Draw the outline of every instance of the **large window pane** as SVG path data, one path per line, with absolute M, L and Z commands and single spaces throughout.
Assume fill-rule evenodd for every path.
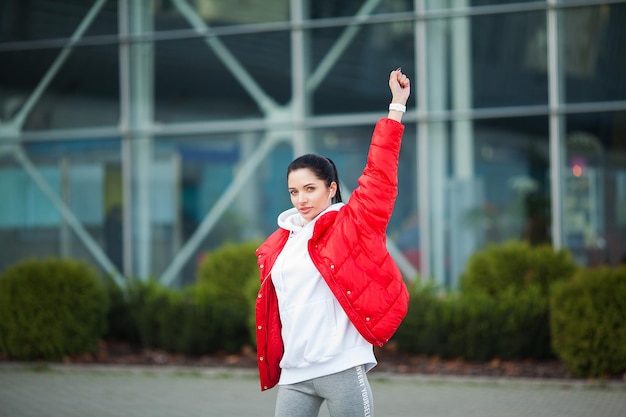
M 567 168 L 564 174 L 564 226 L 565 244 L 573 252 L 580 263 L 587 266 L 607 265 L 616 266 L 626 261 L 626 140 L 626 112 L 612 113 L 577 114 L 567 116 L 566 157 Z
M 472 253 L 491 243 L 501 243 L 511 239 L 528 241 L 533 244 L 550 243 L 549 163 L 548 119 L 544 116 L 473 121 L 473 126 L 461 125 L 465 129 L 470 129 L 469 135 L 460 131 L 456 125 L 463 122 L 434 123 L 429 126 L 429 173 L 431 223 L 430 227 L 433 271 L 434 278 L 440 283 L 453 287 L 457 287 L 459 277 Z
M 358 26 L 358 33 L 353 37 L 349 36 L 346 27 L 337 27 L 312 30 L 311 35 L 311 69 L 307 87 L 312 95 L 312 114 L 349 113 L 380 111 L 385 108 L 384 99 L 389 96 L 388 77 L 390 72 L 400 67 L 415 81 L 413 28 L 412 23 L 403 23 L 399 25 L 385 24 Z M 414 82 L 409 107 L 417 98 L 417 82 Z M 334 49 L 340 41 L 349 40 L 345 47 L 338 50 Z M 330 66 L 330 72 L 321 70 Z
M 152 0 L 155 6 L 155 24 L 157 30 L 177 30 L 190 28 L 190 19 L 199 19 L 207 25 L 213 27 L 232 25 L 252 24 L 274 22 L 283 22 L 289 20 L 289 0 L 266 0 L 262 1 L 252 0 L 197 0 L 193 1 L 187 0 Z
M 560 46 L 563 71 L 565 82 L 565 99 L 567 103 L 584 102 L 626 100 L 626 43 L 622 41 L 626 38 L 626 3 L 590 7 L 565 9 L 560 12 L 562 25 L 560 40 Z
M 475 144 L 474 155 L 476 163 L 476 173 L 484 186 L 484 204 L 478 219 L 482 219 L 484 228 L 479 233 L 483 234 L 483 243 L 501 243 L 510 239 L 523 240 L 531 244 L 543 244 L 550 243 L 550 210 L 548 120 L 544 117 L 524 117 L 522 118 L 479 121 L 475 123 Z
M 151 176 L 149 213 L 138 213 L 150 218 L 151 247 L 152 251 L 150 271 L 158 277 L 162 274 L 179 251 L 197 231 L 207 216 L 218 216 L 210 228 L 202 232 L 200 244 L 194 248 L 193 254 L 185 263 L 183 268 L 177 276 L 179 285 L 194 282 L 199 262 L 206 253 L 227 242 L 238 242 L 265 236 L 260 230 L 263 220 L 265 195 L 262 191 L 262 183 L 267 167 L 250 165 L 249 160 L 263 138 L 262 132 L 241 132 L 243 133 L 184 136 L 159 138 L 154 141 L 154 152 L 150 168 Z M 226 189 L 236 186 L 235 194 L 227 201 L 223 200 Z M 246 177 L 237 185 L 232 184 L 238 175 Z
M 413 0 L 380 0 L 376 2 L 361 0 L 356 1 L 352 0 L 317 0 L 308 2 L 310 11 L 310 18 L 315 19 L 341 17 L 347 17 L 365 13 L 369 14 L 390 13 L 409 12 L 413 10 Z
M 60 49 L 33 50 L 0 53 L 0 102 L 3 112 L 1 119 L 10 122 L 18 115 L 24 117 L 23 130 L 45 130 L 52 129 L 115 126 L 119 123 L 119 82 L 118 49 L 117 45 L 75 47 L 65 59 L 59 59 L 62 53 Z
M 45 49 L 37 51 L 14 51 L 0 52 L 0 106 L 0 119 L 7 124 L 12 121 L 20 111 L 28 98 L 34 91 L 60 51 L 56 49 Z M 30 125 L 46 125 L 46 115 L 30 114 Z
M 83 22 L 89 22 L 84 33 L 85 36 L 107 35 L 114 35 L 118 33 L 117 10 L 118 0 L 99 1 L 71 0 L 31 0 L 27 1 L 17 0 L 8 0 L 0 2 L 0 44 L 4 42 L 27 41 L 70 37 Z M 91 10 L 95 12 L 90 21 L 85 20 Z
M 35 172 L 31 171 L 29 166 L 19 162 L 14 152 L 6 152 L 0 158 L 0 193 L 11 198 L 0 198 L 0 241 L 6 243 L 0 253 L 0 269 L 27 257 L 34 256 L 45 257 L 49 256 L 85 259 L 97 266 L 94 253 L 90 252 L 79 235 L 80 231 L 72 227 L 70 219 L 62 212 L 65 207 L 81 225 L 89 239 L 93 240 L 117 267 L 121 270 L 121 215 L 122 195 L 119 140 L 103 141 L 79 141 L 29 144 L 24 147 L 26 161 L 32 162 Z M 62 209 L 54 203 L 55 198 L 62 202 Z
M 546 31 L 546 16 L 544 11 L 537 12 L 513 13 L 476 16 L 471 18 L 471 43 L 470 47 L 471 67 L 465 67 L 461 61 L 456 66 L 454 53 L 451 57 L 450 71 L 464 71 L 471 69 L 473 107 L 478 108 L 507 106 L 544 105 L 548 102 Z
M 260 34 L 231 36 L 217 39 L 230 55 L 224 60 L 224 56 L 217 54 L 204 39 L 159 42 L 155 44 L 155 59 L 156 91 L 155 103 L 156 119 L 162 123 L 208 120 L 220 120 L 263 116 L 262 109 L 267 104 L 283 105 L 289 100 L 291 92 L 289 41 L 289 32 L 271 32 Z M 229 57 L 235 57 L 235 63 Z

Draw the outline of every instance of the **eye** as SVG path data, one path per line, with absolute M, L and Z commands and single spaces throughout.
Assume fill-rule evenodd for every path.
M 291 190 L 290 189 L 289 194 L 293 196 L 297 194 L 297 191 L 295 190 Z
M 315 190 L 315 187 L 311 186 L 309 186 L 308 188 L 307 186 L 307 191 L 311 192 Z

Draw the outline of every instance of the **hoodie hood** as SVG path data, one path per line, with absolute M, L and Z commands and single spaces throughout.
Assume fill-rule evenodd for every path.
M 304 218 L 299 214 L 298 210 L 294 207 L 293 207 L 279 214 L 277 221 L 279 227 L 283 229 L 287 230 L 293 233 L 296 233 L 303 229 L 306 226 Z M 313 219 L 310 224 L 314 223 L 319 217 L 328 212 L 333 211 L 337 211 L 345 204 L 341 202 L 342 203 L 335 203 L 330 206 Z

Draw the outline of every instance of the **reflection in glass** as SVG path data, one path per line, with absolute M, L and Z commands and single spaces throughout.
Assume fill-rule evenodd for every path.
M 548 98 L 547 43 L 545 11 L 534 12 L 479 15 L 471 17 L 471 62 L 473 97 L 473 107 L 480 108 L 491 107 L 533 105 L 547 104 Z M 451 71 L 465 71 L 465 67 L 456 65 L 451 67 Z
M 262 108 L 267 100 L 278 106 L 283 105 L 289 100 L 291 92 L 291 83 L 289 54 L 285 53 L 289 47 L 289 34 L 285 32 L 271 32 L 261 34 L 232 36 L 221 38 L 221 43 L 235 59 L 236 63 L 225 61 L 202 39 L 196 39 L 173 41 L 163 41 L 155 43 L 155 112 L 157 121 L 161 123 L 171 123 L 204 120 L 219 120 L 262 116 Z M 244 73 L 251 85 L 242 83 L 239 73 Z
M 414 0 L 381 0 L 377 2 L 367 1 L 361 0 L 357 1 L 351 0 L 317 0 L 309 2 L 309 14 L 311 19 L 318 19 L 353 16 L 359 14 L 375 14 L 390 13 L 411 12 L 413 9 Z
M 523 240 L 533 244 L 550 243 L 549 165 L 548 122 L 546 117 L 517 118 L 474 121 L 472 129 L 473 143 L 463 140 L 456 134 L 448 134 L 450 126 L 432 124 L 430 131 L 432 141 L 431 152 L 432 197 L 430 202 L 433 220 L 432 230 L 435 270 L 440 281 L 456 288 L 458 278 L 471 254 L 491 243 L 502 243 L 508 240 Z M 474 168 L 468 170 L 468 164 Z
M 525 118 L 484 121 L 475 122 L 475 146 L 476 172 L 484 187 L 484 199 L 481 215 L 477 218 L 482 220 L 484 243 L 501 243 L 510 239 L 522 240 L 534 245 L 550 243 L 549 175 L 548 121 L 545 117 L 529 117 Z
M 95 265 L 94 255 L 77 235 L 77 231 L 46 192 L 51 191 L 80 223 L 88 235 L 120 270 L 122 265 L 121 250 L 121 219 L 113 214 L 123 205 L 119 141 L 113 139 L 105 141 L 82 141 L 33 143 L 26 145 L 24 150 L 28 160 L 32 163 L 46 190 L 37 180 L 24 164 L 19 162 L 13 153 L 9 152 L 0 155 L 0 193 L 11 198 L 2 198 L 0 204 L 0 242 L 12 242 L 0 251 L 0 265 L 10 265 L 25 255 L 44 257 L 69 257 L 87 260 Z
M 563 188 L 564 192 L 564 234 L 565 244 L 572 252 L 580 264 L 588 266 L 608 265 L 616 266 L 626 261 L 626 148 L 622 139 L 625 133 L 626 112 L 571 115 L 567 117 L 566 156 Z
M 249 171 L 249 158 L 257 148 L 262 136 L 260 132 L 248 133 L 203 135 L 161 138 L 156 142 L 151 168 L 154 177 L 150 185 L 151 205 L 152 250 L 154 254 L 150 268 L 158 274 L 163 273 L 173 258 L 195 233 L 199 233 L 199 227 L 208 216 L 217 216 L 217 221 L 202 234 L 200 244 L 193 248 L 193 255 L 186 261 L 177 281 L 178 285 L 194 282 L 199 261 L 206 253 L 227 242 L 235 243 L 262 236 L 263 208 L 278 191 L 275 184 L 267 184 L 274 188 L 274 194 L 267 195 L 263 192 L 265 173 L 267 169 L 279 169 L 272 166 L 261 166 Z M 236 176 L 241 174 L 246 177 L 235 187 L 233 198 L 226 202 L 222 201 L 225 191 L 231 187 Z
M 351 41 L 337 54 L 333 48 L 346 33 L 346 27 L 335 27 L 311 30 L 311 48 L 308 52 L 312 59 L 307 89 L 313 96 L 312 114 L 352 113 L 376 111 L 381 111 L 381 98 L 388 97 L 389 93 L 386 81 L 389 73 L 400 66 L 406 74 L 415 79 L 413 27 L 411 23 L 405 22 L 398 25 L 389 24 L 361 25 L 355 37 L 346 36 Z M 322 62 L 330 63 L 330 71 L 318 78 L 318 73 L 323 67 Z M 410 100 L 417 100 L 416 84 Z M 315 80 L 321 82 L 311 83 Z
M 61 53 L 61 49 L 30 50 L 26 51 L 0 53 L 1 62 L 0 69 L 0 102 L 4 111 L 0 118 L 10 122 L 17 117 L 24 117 L 23 130 L 40 130 L 111 126 L 116 126 L 119 121 L 119 62 L 118 45 L 90 46 L 76 47 L 58 66 L 54 66 L 54 62 Z M 23 107 L 31 100 L 29 107 Z
M 560 37 L 565 83 L 565 95 L 567 103 L 621 100 L 626 100 L 626 48 L 622 40 L 626 38 L 626 4 L 621 3 L 590 7 L 570 8 L 560 11 L 562 32 Z
M 89 24 L 85 31 L 84 36 L 113 35 L 118 34 L 118 2 L 114 0 L 100 1 L 100 2 L 77 0 L 52 1 L 46 0 L 30 0 L 28 1 L 6 1 L 0 2 L 0 43 L 5 42 L 27 41 L 66 38 L 70 38 L 84 21 L 91 11 L 95 11 L 95 15 L 88 20 Z
M 257 1 L 235 0 L 196 0 L 192 2 L 188 0 L 172 0 L 164 1 L 153 0 L 155 7 L 155 27 L 157 31 L 190 29 L 189 19 L 191 15 L 193 19 L 199 19 L 211 27 L 278 22 L 283 22 L 289 20 L 289 0 L 273 0 Z

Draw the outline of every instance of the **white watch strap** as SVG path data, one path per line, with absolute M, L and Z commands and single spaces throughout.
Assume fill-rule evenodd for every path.
M 389 110 L 393 110 L 401 112 L 406 112 L 406 106 L 398 103 L 390 103 L 389 108 Z

